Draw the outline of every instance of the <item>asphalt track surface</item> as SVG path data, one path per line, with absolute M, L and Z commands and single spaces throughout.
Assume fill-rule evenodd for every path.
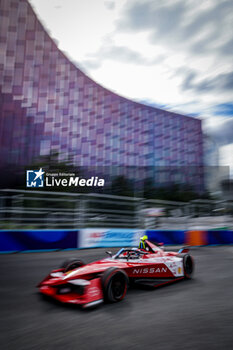
M 5 255 L 0 255 L 1 277 L 0 296 L 1 307 L 0 312 L 1 332 L 0 349 L 35 350 L 60 349 L 64 350 L 77 349 L 179 349 L 233 349 L 233 247 L 227 247 L 207 247 L 197 248 L 192 251 L 196 264 L 195 276 L 192 280 L 180 282 L 153 290 L 135 289 L 129 290 L 125 298 L 122 302 L 114 304 L 104 304 L 98 308 L 91 311 L 83 310 L 76 306 L 69 306 L 45 300 L 38 294 L 35 286 L 51 269 L 56 267 L 68 257 L 78 256 L 86 262 L 90 262 L 103 257 L 105 249 L 35 253 L 20 253 Z

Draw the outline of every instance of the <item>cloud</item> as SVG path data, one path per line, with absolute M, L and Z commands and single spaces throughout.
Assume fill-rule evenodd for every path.
M 227 41 L 221 46 L 220 50 L 223 55 L 227 55 L 231 56 L 232 55 L 233 57 L 233 38 L 231 38 L 231 39 Z M 233 24 L 233 21 L 232 22 Z
M 200 80 L 196 80 L 199 79 L 199 75 L 197 72 L 193 71 L 188 71 L 190 72 L 187 72 L 183 82 L 181 85 L 181 88 L 183 91 L 192 90 L 199 93 L 202 92 L 209 92 L 218 91 L 225 92 L 233 90 L 233 72 L 225 73 L 220 74 L 212 78 L 207 78 Z
M 225 120 L 221 121 L 223 122 L 219 124 L 218 125 L 208 129 L 208 134 L 215 140 L 218 145 L 225 145 L 233 143 L 233 132 L 232 134 L 233 126 L 233 116 L 232 118 Z
M 188 91 L 193 92 L 193 98 L 195 93 L 204 93 L 217 92 L 226 93 L 233 89 L 233 74 L 229 68 L 217 69 L 224 66 L 224 59 L 233 56 L 233 33 L 231 27 L 232 22 L 233 0 L 207 0 L 200 2 L 193 0 L 133 0 L 129 2 L 126 1 L 116 22 L 115 30 L 105 38 L 101 47 L 95 52 L 87 55 L 81 63 L 88 69 L 92 70 L 99 69 L 106 60 L 143 66 L 150 66 L 161 65 L 161 71 L 166 71 L 172 79 L 182 79 L 177 85 L 181 92 Z M 115 38 L 121 33 L 130 33 L 135 37 L 140 32 L 147 33 L 147 38 L 151 46 L 156 48 L 157 56 L 151 51 L 149 55 L 138 47 L 134 49 L 120 44 L 119 39 L 115 45 Z M 200 55 L 206 59 L 205 66 L 208 71 L 203 79 L 203 67 L 195 66 L 195 58 Z M 173 66 L 173 55 L 182 54 L 186 61 L 180 61 L 179 68 Z M 169 58 L 172 64 L 165 62 Z M 105 1 L 105 5 L 113 2 Z
M 204 127 L 204 131 L 215 141 L 218 146 L 221 146 L 233 143 L 233 132 L 232 134 L 233 126 L 233 102 L 224 103 L 215 105 L 211 107 L 209 111 L 211 116 L 205 120 Z
M 121 18 L 117 21 L 117 30 L 125 32 L 129 31 L 136 32 L 147 31 L 151 42 L 155 44 L 159 42 L 168 47 L 185 49 L 196 54 L 215 50 L 223 54 L 226 52 L 232 52 L 232 45 L 233 33 L 231 28 L 232 24 L 233 3 L 232 0 L 222 0 L 221 2 L 214 0 L 210 2 L 206 1 L 199 2 L 195 0 L 177 0 L 166 0 L 160 1 L 152 0 L 140 1 L 128 2 Z M 212 46 L 214 44 L 218 46 L 217 48 Z M 231 44 L 231 49 L 227 46 Z
M 76 64 L 79 68 L 81 64 L 83 68 L 84 66 L 86 70 L 91 69 L 89 70 L 94 70 L 100 68 L 102 64 L 102 61 L 97 59 L 85 59 L 87 60 L 83 60 L 80 62 L 76 62 Z
M 181 93 L 187 92 L 191 92 L 195 100 L 195 94 L 218 94 L 222 97 L 233 89 L 233 70 L 230 68 L 229 63 L 233 54 L 233 33 L 232 29 L 233 17 L 233 0 L 207 0 L 199 2 L 195 0 L 136 0 L 131 2 L 127 2 L 122 12 L 121 16 L 116 23 L 116 32 L 136 34 L 141 32 L 146 33 L 150 44 L 162 48 L 164 56 L 163 59 L 172 79 L 176 80 Z M 174 62 L 178 53 L 185 58 L 174 69 Z M 172 63 L 170 67 L 166 60 L 168 57 Z M 198 60 L 204 62 L 203 65 L 198 65 Z M 222 102 L 219 98 L 218 103 Z
M 109 10 L 113 10 L 115 7 L 115 2 L 113 1 L 105 1 L 104 3 L 105 7 Z
M 213 1 L 213 5 L 215 2 L 215 6 L 211 6 L 211 4 L 205 8 L 201 10 L 201 6 L 196 7 L 197 13 L 196 11 L 196 16 L 194 15 L 193 19 L 190 24 L 183 27 L 184 37 L 193 37 L 201 32 L 206 28 L 210 28 L 212 32 L 216 34 L 215 38 L 217 38 L 222 31 L 224 31 L 225 27 L 227 26 L 229 14 L 231 17 L 231 13 L 233 9 L 233 2 L 230 0 L 224 1 Z M 190 4 L 194 5 L 194 1 L 191 1 Z
M 180 24 L 185 11 L 185 2 L 177 2 L 167 7 L 164 2 L 158 2 L 148 1 L 144 3 L 140 2 L 133 3 L 135 4 L 128 9 L 128 14 L 126 11 L 126 17 L 124 22 L 120 24 L 121 28 L 129 29 L 133 29 L 134 31 L 147 30 L 151 30 L 156 37 L 162 35 L 163 37 L 173 33 L 182 25 Z
M 125 62 L 132 61 L 137 64 L 144 64 L 145 62 L 144 58 L 143 57 L 140 53 L 130 49 L 125 46 L 117 46 L 111 45 L 113 46 L 106 46 L 101 48 L 99 53 L 102 54 L 105 59 L 112 59 L 118 58 L 116 59 Z
M 106 41 L 102 46 L 97 52 L 89 54 L 87 59 L 81 62 L 84 66 L 91 69 L 95 69 L 100 68 L 104 61 L 109 60 L 132 64 L 147 66 L 153 65 L 159 63 L 161 63 L 164 58 L 164 56 L 160 54 L 155 57 L 149 58 L 145 57 L 139 52 L 131 49 L 125 46 L 115 45 Z
M 167 35 L 170 33 L 174 33 L 174 28 L 177 29 L 180 25 L 180 21 L 185 8 L 185 4 L 180 2 L 170 6 L 165 6 L 166 2 L 150 1 L 136 1 L 132 2 L 126 6 L 125 11 L 122 17 L 118 20 L 117 25 L 117 30 L 122 31 L 130 31 L 134 32 L 147 31 L 151 32 L 151 37 L 159 37 Z

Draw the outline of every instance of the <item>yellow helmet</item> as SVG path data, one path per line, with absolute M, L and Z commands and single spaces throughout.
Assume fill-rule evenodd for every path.
M 143 241 L 148 240 L 148 236 L 147 235 L 143 235 L 145 236 L 139 237 L 141 238 L 139 239 Z

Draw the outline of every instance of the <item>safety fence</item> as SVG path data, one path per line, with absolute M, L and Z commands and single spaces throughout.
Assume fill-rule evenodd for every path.
M 233 218 L 231 214 L 231 208 L 233 214 L 233 203 L 220 201 L 201 200 L 201 199 L 188 202 L 181 202 L 147 199 L 143 198 L 120 196 L 96 193 L 78 193 L 56 192 L 33 190 L 19 190 L 5 189 L 0 191 L 0 230 L 12 229 L 23 230 L 39 230 L 44 229 L 57 230 L 55 229 L 69 230 L 95 227 L 132 228 L 136 229 L 139 227 L 145 230 L 149 229 L 172 230 L 189 230 L 194 229 L 203 230 L 224 227 L 229 229 L 233 229 Z
M 84 248 L 116 247 L 131 246 L 137 246 L 140 236 L 146 234 L 149 240 L 167 245 L 188 245 L 193 246 L 227 244 L 233 244 L 233 231 L 229 230 L 190 231 L 174 230 L 165 231 L 159 230 L 145 230 L 112 228 L 108 229 L 104 228 L 84 228 L 86 229 L 74 230 L 0 230 L 0 252 L 36 251 L 41 250 L 79 249 Z

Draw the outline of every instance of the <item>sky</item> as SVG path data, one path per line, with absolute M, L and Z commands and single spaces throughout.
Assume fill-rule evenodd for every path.
M 103 86 L 125 97 L 147 104 L 193 116 L 203 119 L 203 130 L 214 139 L 221 148 L 233 143 L 233 0 L 227 0 L 74 0 L 29 0 L 42 23 L 63 52 L 73 62 L 90 77 Z M 221 164 L 226 165 L 232 162 L 231 152 L 226 152 L 229 156 L 222 157 Z M 220 154 L 225 153 L 221 150 Z

